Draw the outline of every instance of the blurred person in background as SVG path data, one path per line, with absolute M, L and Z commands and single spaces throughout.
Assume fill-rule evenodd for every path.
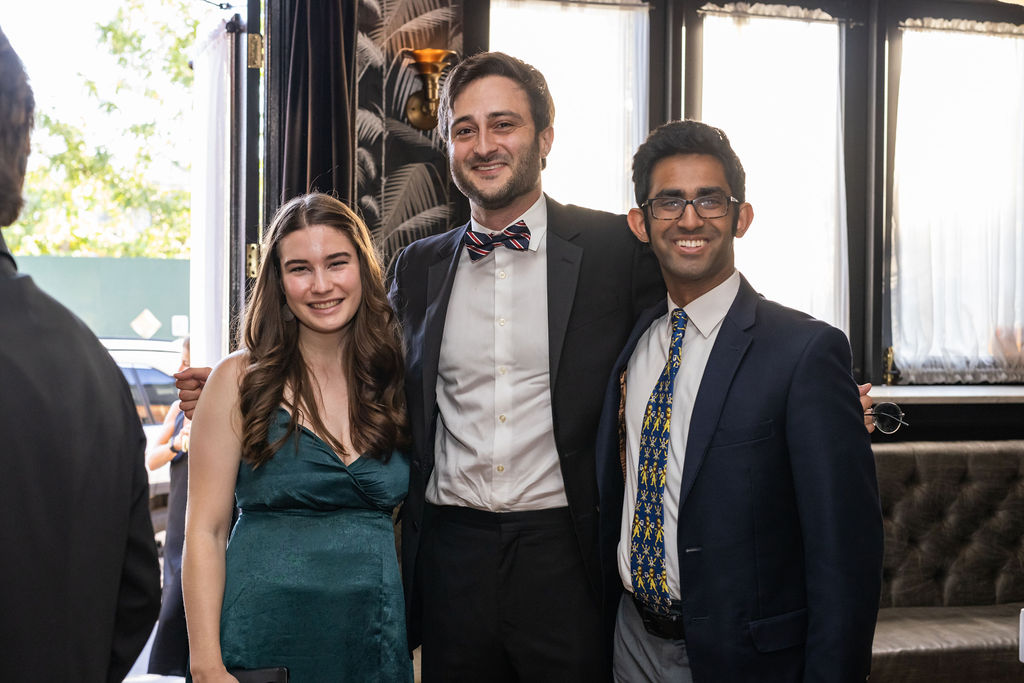
M 188 456 L 191 422 L 180 409 L 180 401 L 175 401 L 168 412 L 155 445 L 146 450 L 146 464 L 151 471 L 170 464 L 170 480 L 163 557 L 163 589 L 160 614 L 149 661 L 148 672 L 155 674 L 185 676 L 188 665 L 188 643 L 181 583 L 181 562 L 184 534 L 188 476 Z M 187 336 L 183 341 L 180 371 L 190 367 L 190 341 Z

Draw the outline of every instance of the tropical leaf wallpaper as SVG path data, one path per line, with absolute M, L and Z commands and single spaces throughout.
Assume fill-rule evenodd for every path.
M 358 204 L 389 267 L 402 248 L 416 239 L 441 232 L 468 220 L 468 206 L 451 183 L 443 143 L 436 130 L 420 131 L 410 125 L 405 116 L 405 104 L 410 94 L 422 89 L 421 81 L 409 65 L 411 60 L 402 54 L 402 49 L 431 47 L 450 49 L 462 54 L 461 4 L 451 0 L 360 0 L 358 8 L 358 30 L 356 52 L 357 113 L 356 118 L 356 181 Z

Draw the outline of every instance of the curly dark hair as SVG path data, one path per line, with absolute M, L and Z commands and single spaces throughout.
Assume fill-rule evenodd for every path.
M 745 171 L 726 134 L 720 129 L 695 120 L 684 120 L 665 123 L 654 130 L 640 146 L 634 156 L 632 177 L 638 207 L 649 198 L 651 173 L 655 165 L 663 158 L 683 154 L 703 154 L 713 156 L 721 162 L 732 193 L 741 203 L 745 201 Z
M 30 135 L 34 120 L 34 96 L 23 65 L 4 33 L 0 29 L 0 227 L 6 227 L 16 220 L 23 205 L 22 192 L 30 147 Z
M 289 200 L 278 211 L 263 237 L 261 266 L 247 304 L 241 340 L 248 352 L 247 365 L 240 383 L 240 408 L 243 426 L 242 460 L 257 466 L 266 462 L 298 429 L 303 416 L 339 455 L 346 452 L 342 443 L 327 431 L 315 404 L 316 385 L 302 356 L 298 341 L 298 320 L 283 317 L 285 303 L 278 246 L 283 237 L 312 225 L 327 225 L 345 234 L 355 246 L 359 265 L 362 293 L 360 304 L 351 322 L 343 352 L 343 364 L 349 391 L 349 419 L 352 444 L 358 453 L 386 460 L 394 449 L 407 445 L 407 420 L 403 387 L 404 371 L 401 336 L 397 321 L 385 294 L 383 272 L 368 231 L 362 220 L 339 200 L 324 194 L 312 193 Z M 272 445 L 267 442 L 267 433 L 277 407 L 286 405 L 292 416 L 284 436 Z M 290 390 L 291 400 L 285 399 L 285 386 Z
M 519 85 L 527 96 L 535 129 L 538 134 L 552 125 L 555 113 L 554 103 L 545 78 L 539 70 L 517 58 L 501 52 L 481 52 L 465 59 L 450 70 L 440 92 L 438 114 L 438 130 L 443 140 L 449 141 L 453 114 L 454 101 L 464 88 L 474 81 L 489 76 L 502 76 L 510 79 Z

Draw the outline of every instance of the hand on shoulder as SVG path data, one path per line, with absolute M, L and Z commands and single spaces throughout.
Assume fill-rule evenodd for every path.
M 189 420 L 193 419 L 198 401 L 211 377 L 215 372 L 219 375 L 232 375 L 237 379 L 238 375 L 245 366 L 248 356 L 246 349 L 241 349 L 220 360 L 215 368 L 205 367 L 190 367 L 174 374 L 175 385 L 178 390 L 179 406 L 181 410 Z
M 175 386 L 178 390 L 179 406 L 187 418 L 191 419 L 201 391 L 211 372 L 211 367 L 188 367 L 174 374 Z
M 859 384 L 858 389 L 861 407 L 865 414 L 864 417 L 865 426 L 869 434 L 875 431 L 874 419 L 869 413 L 872 407 L 873 401 L 869 394 L 872 387 L 871 383 Z
M 248 351 L 241 349 L 221 359 L 207 375 L 202 385 L 196 392 L 196 408 L 200 409 L 209 402 L 219 403 L 224 406 L 236 404 L 238 399 L 239 391 L 239 383 L 243 372 L 248 362 Z

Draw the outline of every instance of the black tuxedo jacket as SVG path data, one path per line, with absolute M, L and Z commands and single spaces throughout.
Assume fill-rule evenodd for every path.
M 737 296 L 720 328 L 695 399 L 682 472 L 678 534 L 679 564 L 688 656 L 695 681 L 864 681 L 870 665 L 872 639 L 880 593 L 883 533 L 874 462 L 851 370 L 851 354 L 846 336 L 836 328 L 758 296 L 744 278 Z M 622 375 L 642 334 L 666 309 L 663 302 L 644 313 L 615 364 L 602 413 L 597 452 L 601 511 L 601 560 L 605 583 L 604 614 L 610 630 L 622 588 L 616 564 L 624 490 L 623 460 L 619 436 Z
M 555 440 L 567 497 L 580 548 L 594 588 L 595 596 L 599 595 L 600 575 L 596 551 L 597 503 L 594 462 L 594 444 L 603 391 L 612 364 L 641 310 L 665 295 L 660 270 L 649 249 L 634 238 L 622 216 L 559 204 L 547 197 L 547 283 L 551 392 Z M 442 334 L 459 334 L 459 330 L 445 330 L 447 307 L 467 225 L 409 244 L 397 261 L 389 297 L 402 324 L 406 350 L 406 390 L 413 442 L 410 490 L 402 511 L 402 566 L 409 614 L 410 644 L 419 643 L 416 613 L 415 573 L 426 484 L 433 468 L 437 411 L 436 384 Z
M 149 510 L 148 482 L 144 464 L 145 437 L 125 380 L 106 350 L 82 322 L 36 286 L 30 277 L 16 275 L 0 238 L 0 469 L 0 553 L 0 678 L 7 680 L 121 682 L 146 642 L 160 606 L 160 576 Z

